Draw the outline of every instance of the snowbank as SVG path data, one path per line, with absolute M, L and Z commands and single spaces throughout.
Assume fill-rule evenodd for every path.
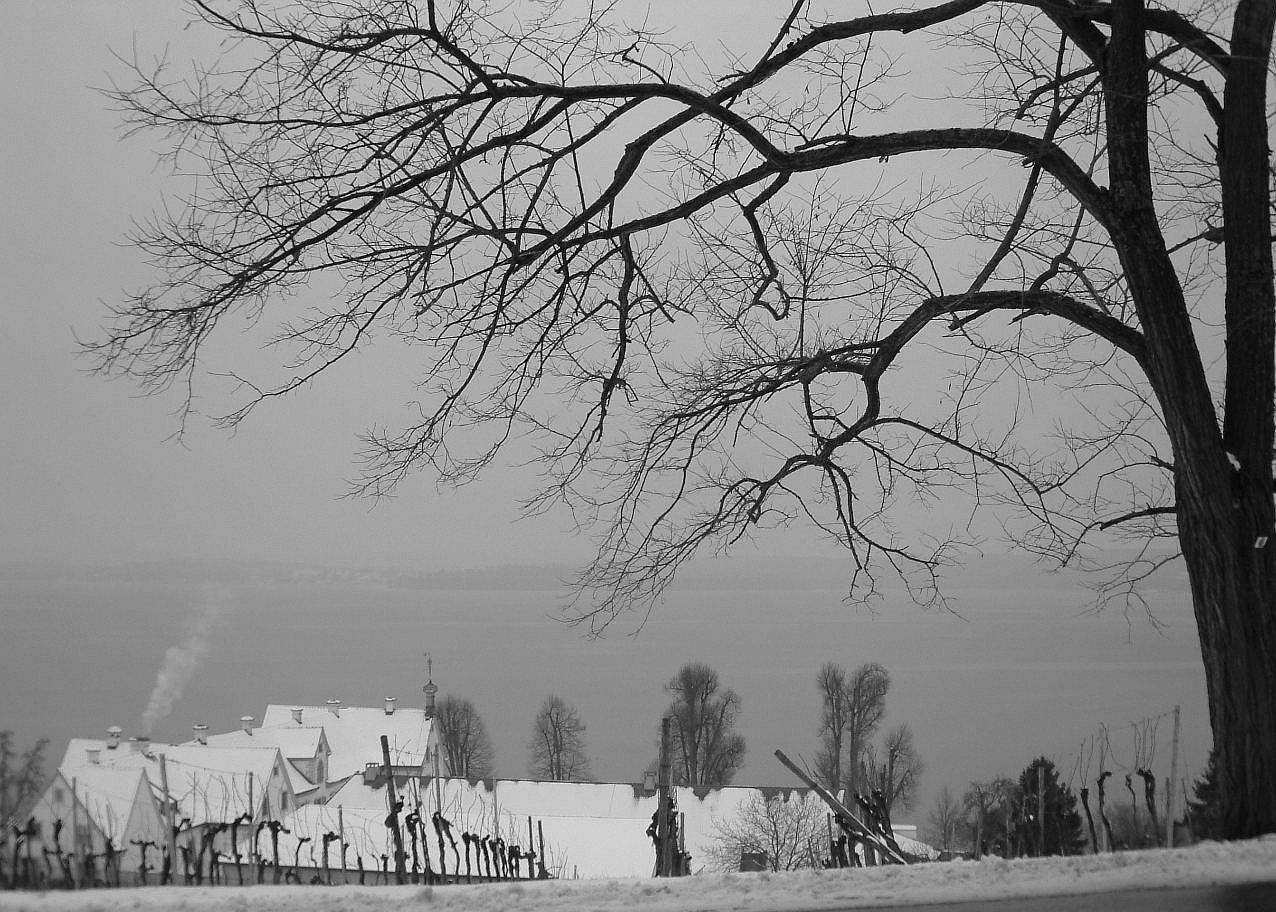
M 1207 843 L 1184 849 L 1034 860 L 934 863 L 904 867 L 765 874 L 702 875 L 678 880 L 633 879 L 529 882 L 439 888 L 407 887 L 295 887 L 146 888 L 105 892 L 26 894 L 0 893 L 0 909 L 27 912 L 94 912 L 107 908 L 158 912 L 177 908 L 190 912 L 230 909 L 245 912 L 370 912 L 402 909 L 406 904 L 459 912 L 607 912 L 636 909 L 646 912 L 673 912 L 684 909 L 785 912 L 1101 892 L 1120 890 L 1219 885 L 1271 880 L 1276 872 L 1276 835 L 1257 840 L 1227 844 Z

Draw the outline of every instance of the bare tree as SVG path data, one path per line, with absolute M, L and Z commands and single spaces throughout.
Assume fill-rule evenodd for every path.
M 852 792 L 860 790 L 860 771 L 865 752 L 885 712 L 885 699 L 890 683 L 888 671 L 878 663 L 864 663 L 848 674 L 844 667 L 827 661 L 817 673 L 817 682 L 822 698 L 820 734 L 821 743 L 816 758 L 817 774 L 834 794 L 844 786 Z
M 742 853 L 764 854 L 770 871 L 782 871 L 815 866 L 818 861 L 813 852 L 824 852 L 827 844 L 826 805 L 814 794 L 794 791 L 787 794 L 773 794 L 768 797 L 760 792 L 745 800 L 734 817 L 714 820 L 707 853 L 707 865 L 714 870 L 724 872 L 739 871 Z
M 567 703 L 559 696 L 552 694 L 546 698 L 536 716 L 532 738 L 529 743 L 530 769 L 533 775 L 556 781 L 580 781 L 589 778 L 588 759 L 584 738 L 586 727 L 580 718 L 576 707 Z
M 694 662 L 684 665 L 666 685 L 666 690 L 674 697 L 666 715 L 673 717 L 671 738 L 674 784 L 697 786 L 723 786 L 729 784 L 744 758 L 746 740 L 734 731 L 741 705 L 740 697 L 730 688 L 721 689 L 717 671 L 703 663 Z
M 438 742 L 446 767 L 447 775 L 472 779 L 488 778 L 492 775 L 494 752 L 482 720 L 471 701 L 449 695 L 437 701 L 435 723 L 438 728 Z
M 1003 851 L 1006 851 L 1005 843 L 1006 825 L 1005 813 L 1011 802 L 1011 797 L 1018 786 L 1007 777 L 999 776 L 985 782 L 972 782 L 963 797 L 963 806 L 968 813 L 972 834 L 972 847 L 977 860 L 985 853 L 985 846 L 1003 842 Z
M 945 852 L 952 852 L 958 844 L 959 834 L 966 824 L 965 809 L 957 800 L 948 787 L 944 786 L 936 797 L 928 816 L 928 829 L 927 838 L 935 841 L 940 849 Z
M 854 591 L 873 591 L 881 572 L 899 573 L 921 603 L 942 602 L 937 575 L 965 533 L 930 539 L 913 505 L 967 504 L 972 541 L 993 528 L 1046 559 L 1103 563 L 1112 543 L 1135 544 L 1106 594 L 1139 606 L 1139 582 L 1179 558 L 1190 578 L 1218 758 L 1223 833 L 1238 838 L 1276 830 L 1276 655 L 1273 443 L 1276 373 L 1267 84 L 1276 5 L 1263 0 L 1185 3 L 962 0 L 848 19 L 796 0 L 751 47 L 720 57 L 665 45 L 608 6 L 486 4 L 480 0 L 322 4 L 195 0 L 198 20 L 236 42 L 236 54 L 196 66 L 189 79 L 142 63 L 115 97 L 132 127 L 161 134 L 193 190 L 136 236 L 158 271 L 154 283 L 126 299 L 92 349 L 102 370 L 195 396 L 217 331 L 248 327 L 283 356 L 276 369 L 241 377 L 243 395 L 224 409 L 231 423 L 389 337 L 416 348 L 423 401 L 401 428 L 369 434 L 361 491 L 379 495 L 420 467 L 455 482 L 473 477 L 525 430 L 542 436 L 547 485 L 532 509 L 558 498 L 599 531 L 598 560 L 580 576 L 576 618 L 599 628 L 628 608 L 648 609 L 688 558 L 805 515 L 849 549 Z
M 915 806 L 920 777 L 925 765 L 917 753 L 911 729 L 907 724 L 901 723 L 884 736 L 880 749 L 868 748 L 865 755 L 866 785 L 871 789 L 880 791 L 886 808 L 892 811 L 897 809 L 910 810 Z

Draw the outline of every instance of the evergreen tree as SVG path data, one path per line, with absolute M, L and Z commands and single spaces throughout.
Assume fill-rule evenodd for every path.
M 1045 757 L 1038 757 L 1025 768 L 1019 778 L 1018 793 L 1021 797 L 1018 803 L 1017 826 L 1021 851 L 1034 855 L 1069 855 L 1080 854 L 1085 844 L 1081 817 L 1077 809 L 1077 800 L 1069 788 L 1061 783 L 1054 763 Z M 1044 829 L 1038 819 L 1038 807 L 1044 808 Z M 1045 802 L 1039 804 L 1038 796 L 1039 782 Z M 1041 839 L 1044 830 L 1044 844 Z
M 1199 839 L 1222 839 L 1222 824 L 1215 751 L 1211 750 L 1205 771 L 1194 783 L 1193 792 L 1193 799 L 1188 802 L 1188 821 L 1194 836 Z

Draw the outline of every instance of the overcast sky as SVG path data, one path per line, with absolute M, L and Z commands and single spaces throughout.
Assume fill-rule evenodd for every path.
M 560 520 L 514 522 L 521 478 L 514 472 L 458 494 L 436 493 L 426 478 L 410 482 L 396 502 L 342 500 L 357 440 L 380 396 L 374 377 L 345 377 L 253 418 L 233 436 L 196 418 L 184 443 L 173 440 L 175 399 L 141 399 L 130 385 L 87 375 L 74 335 L 93 336 L 111 302 L 146 277 L 138 254 L 123 242 L 132 218 L 145 218 L 160 202 L 164 173 L 157 170 L 148 137 L 121 142 L 119 118 L 95 89 L 123 71 L 108 48 L 130 55 L 135 38 L 147 57 L 163 53 L 169 39 L 184 39 L 182 5 L 172 0 L 8 4 L 0 65 L 5 129 L 3 199 L 4 328 L 0 336 L 0 421 L 5 429 L 0 478 L 0 552 L 5 560 L 111 561 L 196 555 L 431 567 L 571 559 L 585 553 Z
M 6 431 L 1 478 L 0 554 L 7 560 L 111 561 L 200 555 L 437 568 L 509 562 L 578 561 L 590 552 L 562 515 L 516 521 L 532 475 L 510 468 L 460 492 L 436 491 L 429 478 L 412 478 L 392 502 L 343 499 L 353 469 L 358 433 L 380 418 L 400 418 L 411 389 L 386 389 L 374 369 L 336 373 L 287 401 L 262 410 L 231 435 L 196 416 L 182 441 L 174 440 L 176 397 L 145 398 L 125 382 L 109 382 L 85 372 L 90 362 L 77 354 L 76 336 L 93 338 L 112 303 L 148 279 L 140 254 L 125 242 L 131 223 L 154 212 L 176 185 L 157 164 L 150 135 L 122 141 L 120 118 L 96 89 L 126 73 L 112 53 L 149 59 L 165 54 L 180 67 L 196 51 L 209 52 L 176 0 L 54 1 L 9 5 L 0 62 L 6 138 L 3 148 L 3 222 L 4 330 L 0 338 L 0 418 Z M 738 41 L 748 32 L 748 14 L 724 15 L 734 4 L 653 3 L 653 19 L 687 28 L 696 14 L 712 24 L 714 37 Z

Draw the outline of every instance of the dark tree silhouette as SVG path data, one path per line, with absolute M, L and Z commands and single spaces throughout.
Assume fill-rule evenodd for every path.
M 216 334 L 250 326 L 283 360 L 244 380 L 229 422 L 390 338 L 414 347 L 423 400 L 402 428 L 371 433 L 360 491 L 382 494 L 419 467 L 460 482 L 491 464 L 509 438 L 541 435 L 547 498 L 559 498 L 599 530 L 599 557 L 581 576 L 576 616 L 598 628 L 630 607 L 649 608 L 688 558 L 805 515 L 848 548 L 856 592 L 897 571 L 921 602 L 940 600 L 937 570 L 954 557 L 951 535 L 929 540 L 911 505 L 964 495 L 972 539 L 993 527 L 1040 556 L 1075 563 L 1126 536 L 1137 551 L 1108 594 L 1137 601 L 1139 581 L 1181 555 L 1194 603 L 1218 761 L 1223 833 L 1238 838 L 1276 830 L 1276 512 L 1272 465 L 1276 372 L 1267 83 L 1276 4 L 1263 0 L 1159 6 L 1139 0 L 962 0 L 848 19 L 795 0 L 751 46 L 726 55 L 686 53 L 594 6 L 374 1 L 343 4 L 195 1 L 197 18 L 236 43 L 235 53 L 203 62 L 188 79 L 141 63 L 115 96 L 131 126 L 165 136 L 191 190 L 136 236 L 158 271 L 155 283 L 124 300 L 92 349 L 102 370 L 195 396 Z
M 916 749 L 911 728 L 906 724 L 902 723 L 889 731 L 883 738 L 880 748 L 870 747 L 865 756 L 866 788 L 880 792 L 885 806 L 891 812 L 898 810 L 912 810 L 915 805 L 924 764 Z
M 890 683 L 889 674 L 880 664 L 872 662 L 863 664 L 850 672 L 833 662 L 826 662 L 817 673 L 817 685 L 821 695 L 820 748 L 816 756 L 816 771 L 823 782 L 835 795 L 843 786 L 853 793 L 861 790 L 860 774 L 866 751 L 872 737 L 885 713 L 885 699 Z
M 1081 819 L 1075 797 L 1069 788 L 1061 783 L 1054 763 L 1047 758 L 1039 757 L 1031 762 L 1020 775 L 1018 785 L 1018 839 L 1021 850 L 1033 855 L 1073 855 L 1082 853 L 1085 843 Z M 1039 795 L 1044 795 L 1044 818 L 1038 818 Z M 1040 777 L 1043 789 L 1039 791 L 1039 767 L 1042 771 Z M 1044 832 L 1044 843 L 1040 840 Z
M 744 763 L 745 739 L 734 731 L 742 702 L 733 689 L 721 689 L 717 672 L 706 664 L 693 662 L 684 665 L 666 685 L 666 690 L 674 697 L 666 713 L 673 721 L 671 736 L 672 775 L 674 784 L 696 786 L 723 786 L 730 783 L 738 767 Z
M 492 775 L 494 752 L 482 720 L 471 701 L 449 695 L 438 701 L 434 723 L 438 726 L 438 741 L 445 764 L 447 775 L 471 779 L 487 778 Z
M 45 784 L 44 756 L 48 738 L 41 738 L 26 751 L 18 753 L 11 730 L 2 730 L 0 734 L 0 826 L 7 826 L 9 821 L 17 819 L 39 795 Z
M 1016 799 L 1016 784 L 1006 776 L 998 776 L 984 782 L 972 781 L 962 799 L 971 831 L 972 845 L 976 859 L 989 852 L 1008 856 L 1011 848 L 1007 836 L 1006 815 Z
M 529 744 L 530 768 L 533 775 L 557 781 L 583 781 L 589 776 L 588 758 L 584 738 L 586 727 L 580 718 L 577 709 L 552 693 L 545 700 L 537 714 Z
M 1193 785 L 1193 794 L 1187 805 L 1187 819 L 1192 832 L 1198 839 L 1218 839 L 1222 837 L 1220 798 L 1215 753 L 1211 752 L 1205 770 Z

